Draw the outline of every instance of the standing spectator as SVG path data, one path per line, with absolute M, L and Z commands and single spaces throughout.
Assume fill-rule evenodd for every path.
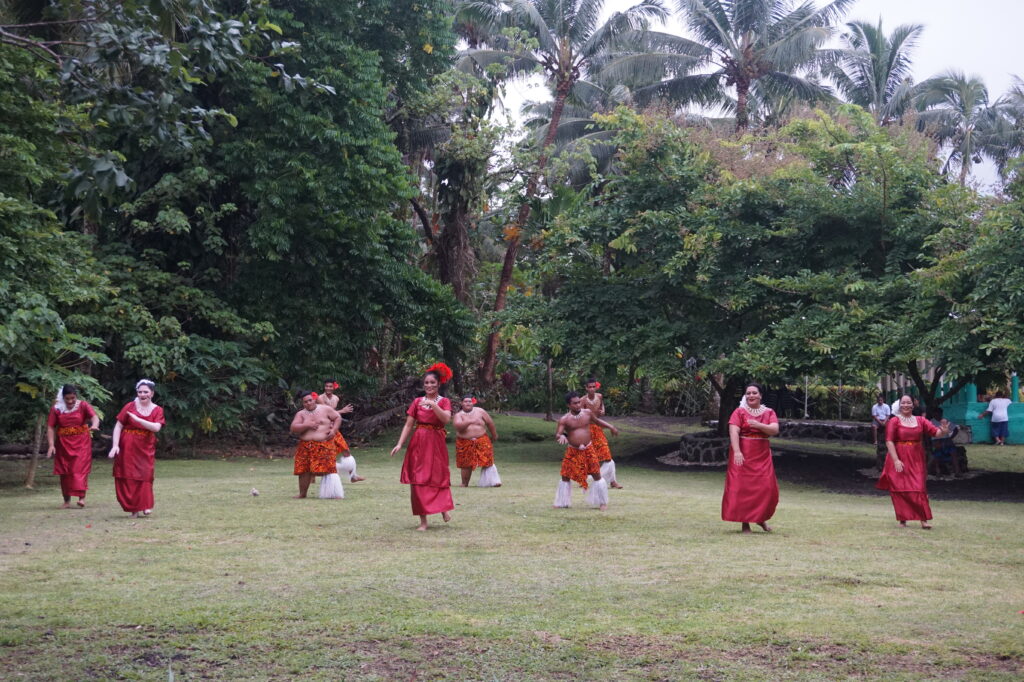
M 986 414 L 991 414 L 991 432 L 996 445 L 1005 445 L 1005 440 L 1008 435 L 1008 407 L 1011 403 L 1002 390 L 996 392 L 996 397 L 989 401 L 987 409 L 978 416 L 983 419 Z
M 876 403 L 871 409 L 873 427 L 874 443 L 877 447 L 879 443 L 879 437 L 880 429 L 883 436 L 887 421 L 893 413 L 889 405 L 885 403 L 884 396 L 878 393 Z

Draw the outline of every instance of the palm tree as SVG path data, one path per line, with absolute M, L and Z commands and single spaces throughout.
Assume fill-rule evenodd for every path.
M 834 80 L 840 93 L 849 101 L 868 110 L 881 126 L 900 117 L 911 103 L 914 85 L 910 76 L 910 53 L 924 28 L 922 24 L 906 24 L 899 26 L 888 36 L 884 33 L 881 17 L 876 26 L 862 21 L 854 21 L 846 24 L 847 32 L 841 36 L 845 47 L 835 52 L 836 62 L 826 69 L 826 74 Z
M 714 69 L 709 73 L 686 75 L 669 79 L 654 88 L 678 101 L 718 102 L 735 111 L 737 132 L 749 128 L 752 90 L 760 101 L 767 102 L 790 98 L 811 101 L 831 96 L 826 86 L 796 74 L 816 67 L 828 54 L 822 48 L 833 32 L 833 22 L 843 15 L 856 0 L 834 0 L 819 9 L 813 0 L 796 3 L 791 0 L 677 0 L 677 5 L 697 43 L 704 47 L 703 62 Z M 693 54 L 692 42 L 662 34 L 658 38 L 662 41 L 666 54 Z M 730 97 L 730 88 L 735 88 L 735 100 Z
M 959 167 L 959 184 L 964 187 L 972 163 L 981 163 L 983 156 L 998 161 L 1005 154 L 1014 132 L 1004 119 L 1004 106 L 990 106 L 987 88 L 981 78 L 975 75 L 968 77 L 961 71 L 952 70 L 920 83 L 916 89 L 916 100 L 919 111 L 918 128 L 931 136 L 943 147 L 949 147 L 950 151 L 941 171 L 946 174 L 954 167 Z
M 471 50 L 468 56 L 481 66 L 498 63 L 506 64 L 520 73 L 531 73 L 530 69 L 540 69 L 554 95 L 547 133 L 543 139 L 534 171 L 528 176 L 523 198 L 513 223 L 507 231 L 508 241 L 494 304 L 495 312 L 503 311 L 520 241 L 520 234 L 531 213 L 531 203 L 538 193 L 540 178 L 546 168 L 550 146 L 554 141 L 566 102 L 574 85 L 585 79 L 592 64 L 606 58 L 609 52 L 620 48 L 628 38 L 645 29 L 651 20 L 663 20 L 667 13 L 660 0 L 643 0 L 625 11 L 614 14 L 604 24 L 600 21 L 604 0 L 477 0 L 463 3 L 464 11 L 492 27 L 517 29 L 534 42 L 532 47 L 502 50 L 486 49 Z M 494 383 L 498 337 L 498 323 L 488 337 L 478 377 L 483 385 Z
M 1014 76 L 1009 90 L 993 105 L 999 117 L 992 129 L 985 131 L 991 133 L 988 142 L 989 151 L 1001 175 L 1005 177 L 1009 169 L 1009 162 L 1024 153 L 1024 81 L 1018 76 Z

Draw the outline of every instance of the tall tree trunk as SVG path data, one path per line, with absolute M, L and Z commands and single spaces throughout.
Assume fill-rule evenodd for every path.
M 475 256 L 469 242 L 469 233 L 470 214 L 468 202 L 460 201 L 457 205 L 442 214 L 443 227 L 437 239 L 437 258 L 440 282 L 451 286 L 457 300 L 466 306 L 470 300 L 470 289 L 473 276 Z
M 749 126 L 748 103 L 748 98 L 750 83 L 744 79 L 740 79 L 736 81 L 737 97 L 736 122 L 736 132 L 745 131 Z
M 712 385 L 719 397 L 718 420 L 717 429 L 718 435 L 724 437 L 728 436 L 728 422 L 731 415 L 737 404 L 736 397 L 737 391 L 740 383 L 740 379 L 733 377 L 728 378 L 724 384 L 719 384 L 712 376 L 711 381 Z
M 540 176 L 546 167 L 548 149 L 554 140 L 567 97 L 573 82 L 571 78 L 559 82 L 548 128 L 537 163 L 537 168 L 528 181 L 523 198 L 510 234 L 496 293 L 493 311 L 499 313 L 505 308 L 508 288 L 511 281 L 517 254 L 521 239 L 521 231 L 529 218 L 531 211 L 531 203 L 537 193 Z M 496 357 L 501 323 L 495 321 L 485 344 L 484 355 L 478 374 L 481 386 L 491 386 L 495 380 Z
M 946 371 L 944 366 L 940 365 L 935 368 L 934 377 L 930 385 L 923 378 L 915 362 L 911 361 L 907 365 L 907 374 L 919 391 L 921 400 L 924 404 L 926 415 L 930 413 L 948 399 L 958 392 L 971 381 L 970 377 L 960 377 L 945 395 L 941 396 L 937 395 Z
M 34 488 L 35 478 L 39 460 L 45 416 L 41 414 L 37 418 L 32 451 L 25 483 L 25 487 L 30 489 Z

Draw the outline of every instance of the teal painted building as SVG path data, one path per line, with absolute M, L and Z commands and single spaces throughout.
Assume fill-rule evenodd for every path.
M 988 403 L 977 401 L 978 391 L 975 383 L 969 383 L 961 390 L 943 402 L 941 406 L 945 417 L 954 423 L 971 428 L 973 443 L 992 443 L 990 415 L 979 419 L 979 415 L 987 409 Z M 1012 444 L 1024 444 L 1024 403 L 1021 402 L 1019 378 L 1015 373 L 1012 377 L 1010 394 L 1006 396 L 1012 401 L 1008 408 L 1009 424 L 1009 434 L 1006 442 Z M 943 396 L 952 386 L 943 385 Z

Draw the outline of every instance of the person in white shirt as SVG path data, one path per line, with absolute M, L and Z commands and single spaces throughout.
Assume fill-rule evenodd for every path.
M 887 422 L 892 413 L 890 406 L 885 403 L 883 394 L 879 394 L 875 405 L 873 405 L 871 410 L 874 436 L 874 443 L 876 447 L 879 443 L 879 431 L 884 434 Z
M 1005 445 L 1005 440 L 1008 435 L 1008 406 L 1012 403 L 1005 395 L 1003 391 L 998 391 L 995 398 L 990 401 L 986 410 L 978 416 L 983 419 L 986 414 L 991 414 L 991 432 L 996 445 Z

